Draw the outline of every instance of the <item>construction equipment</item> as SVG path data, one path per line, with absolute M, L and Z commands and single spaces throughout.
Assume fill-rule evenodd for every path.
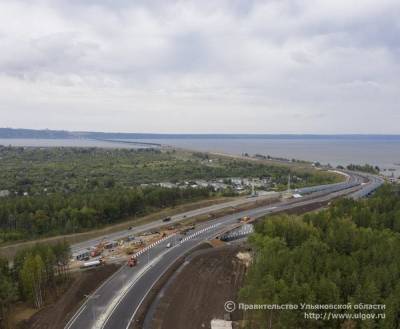
M 96 247 L 95 249 L 91 250 L 90 255 L 91 257 L 95 257 L 100 256 L 102 252 L 102 247 L 101 249 Z
M 81 265 L 81 268 L 89 268 L 96 267 L 102 265 L 103 261 L 100 259 L 92 261 L 89 262 L 86 262 Z
M 241 218 L 240 221 L 240 222 L 245 223 L 249 222 L 250 220 L 251 222 L 251 217 L 247 216 L 245 216 Z
M 128 262 L 128 266 L 130 267 L 133 267 L 137 265 L 137 258 L 133 255 L 129 258 Z

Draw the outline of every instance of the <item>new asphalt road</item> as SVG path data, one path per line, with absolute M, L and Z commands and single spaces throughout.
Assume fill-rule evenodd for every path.
M 257 208 L 222 217 L 197 226 L 195 230 L 188 232 L 185 236 L 177 235 L 171 236 L 141 253 L 138 257 L 138 265 L 132 268 L 123 266 L 91 295 L 86 300 L 66 325 L 65 329 L 86 329 L 90 328 L 127 329 L 134 320 L 136 313 L 145 297 L 157 281 L 174 262 L 202 242 L 218 235 L 237 224 L 237 220 L 245 215 L 255 218 L 282 211 L 319 202 L 328 201 L 338 196 L 347 195 L 357 198 L 369 193 L 383 183 L 381 179 L 371 175 L 358 174 L 350 173 L 347 182 L 298 191 L 298 193 L 308 193 L 301 198 L 284 200 L 276 204 Z M 167 248 L 168 243 L 171 247 Z

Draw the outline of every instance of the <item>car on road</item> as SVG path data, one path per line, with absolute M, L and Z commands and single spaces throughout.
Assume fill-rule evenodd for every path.
M 168 222 L 171 221 L 171 217 L 167 217 L 161 220 L 164 222 Z

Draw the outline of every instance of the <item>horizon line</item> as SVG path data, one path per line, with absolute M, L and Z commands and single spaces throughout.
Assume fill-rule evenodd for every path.
M 352 132 L 348 133 L 302 133 L 298 132 L 260 133 L 236 132 L 225 132 L 221 133 L 215 132 L 149 132 L 138 132 L 116 131 L 106 131 L 84 130 L 53 129 L 47 128 L 41 128 L 37 129 L 33 128 L 24 128 L 4 127 L 0 127 L 0 130 L 27 130 L 35 132 L 60 132 L 76 134 L 89 134 L 94 133 L 101 134 L 142 135 L 173 135 L 180 136 L 400 136 L 400 133 L 356 133 Z

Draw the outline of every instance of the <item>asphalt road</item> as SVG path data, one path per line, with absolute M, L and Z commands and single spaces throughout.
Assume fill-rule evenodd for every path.
M 240 206 L 250 202 L 260 201 L 279 196 L 279 193 L 273 192 L 250 198 L 248 197 L 242 197 L 235 200 L 205 207 L 189 211 L 172 216 L 170 221 L 165 223 L 162 220 L 150 222 L 150 223 L 134 227 L 130 230 L 127 229 L 113 233 L 72 245 L 71 250 L 73 252 L 80 250 L 89 248 L 96 245 L 105 239 L 110 240 L 115 240 L 122 239 L 130 235 L 137 235 L 144 232 L 160 228 L 162 226 L 166 226 L 201 215 L 224 209 Z
M 260 217 L 273 213 L 318 202 L 323 202 L 339 196 L 351 194 L 353 198 L 357 198 L 369 193 L 383 182 L 374 176 L 351 174 L 346 182 L 318 188 L 313 187 L 311 191 L 297 191 L 301 193 L 311 193 L 299 199 L 289 199 L 272 205 L 261 207 L 222 217 L 197 226 L 195 230 L 188 232 L 186 236 L 175 235 L 161 242 L 140 255 L 138 259 L 138 264 L 134 269 L 124 265 L 110 278 L 92 294 L 71 319 L 65 328 L 70 329 L 106 328 L 111 329 L 126 329 L 134 319 L 137 311 L 148 292 L 173 262 L 204 241 L 214 237 L 237 223 L 238 218 L 245 216 Z M 172 243 L 172 248 L 166 248 L 167 243 Z M 366 184 L 365 177 L 369 180 Z
M 246 197 L 242 197 L 235 200 L 219 204 L 209 206 L 189 211 L 171 216 L 171 221 L 165 223 L 160 220 L 152 222 L 132 228 L 131 230 L 126 229 L 96 238 L 72 245 L 71 249 L 72 253 L 95 246 L 104 240 L 116 240 L 125 238 L 130 235 L 137 235 L 144 232 L 160 228 L 161 226 L 165 226 L 198 216 L 229 208 L 240 206 L 250 202 L 260 201 L 279 196 L 280 193 L 276 192 L 270 192 L 252 198 Z M 296 193 L 303 194 L 307 194 L 320 191 L 324 191 L 335 188 L 345 188 L 352 184 L 358 183 L 352 178 L 355 178 L 346 174 L 347 176 L 345 181 L 340 183 L 301 188 L 295 190 Z

